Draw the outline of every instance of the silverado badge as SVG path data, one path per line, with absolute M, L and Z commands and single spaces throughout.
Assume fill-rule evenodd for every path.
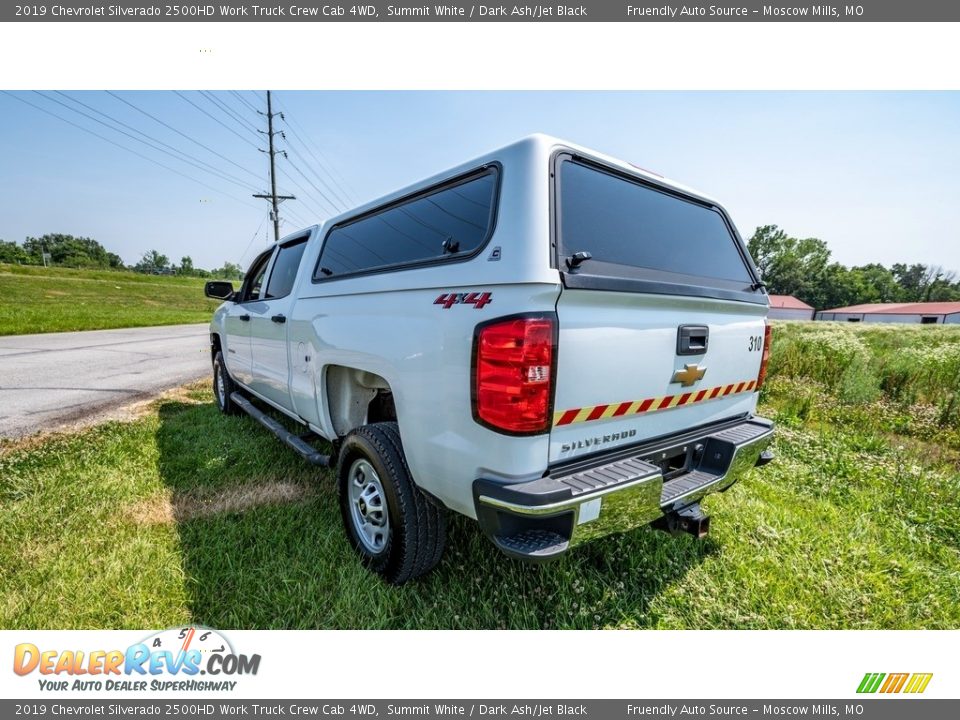
M 701 367 L 697 364 L 686 364 L 682 370 L 676 370 L 671 381 L 673 383 L 679 383 L 684 387 L 688 387 L 692 385 L 697 381 L 703 378 L 706 372 L 706 367 Z

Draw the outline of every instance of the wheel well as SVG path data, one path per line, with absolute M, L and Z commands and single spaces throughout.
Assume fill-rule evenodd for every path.
M 330 366 L 326 373 L 326 396 L 330 417 L 337 436 L 342 437 L 357 427 L 371 423 L 396 420 L 396 410 L 392 391 L 388 382 L 377 374 L 362 370 L 341 366 Z
M 221 341 L 219 335 L 215 333 L 211 333 L 210 336 L 211 362 L 212 363 L 216 356 L 218 352 L 222 352 L 222 348 Z

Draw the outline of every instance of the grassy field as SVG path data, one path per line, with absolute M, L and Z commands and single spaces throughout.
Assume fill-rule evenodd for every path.
M 0 335 L 7 335 L 207 322 L 218 303 L 203 297 L 203 279 L 171 276 L 153 276 L 129 272 L 66 269 L 0 264 L 0 294 L 5 300 L 0 306 Z
M 957 410 L 960 329 L 794 324 L 776 327 L 772 374 L 763 394 L 761 412 L 778 420 L 777 461 L 706 504 L 714 520 L 709 538 L 702 542 L 645 529 L 593 543 L 551 564 L 530 567 L 497 554 L 470 521 L 453 519 L 446 556 L 435 574 L 400 588 L 387 587 L 362 570 L 344 539 L 330 477 L 307 467 L 250 419 L 219 417 L 206 386 L 194 386 L 159 401 L 140 419 L 0 448 L 0 628 L 164 627 L 189 621 L 222 628 L 954 628 L 960 625 L 960 427 Z

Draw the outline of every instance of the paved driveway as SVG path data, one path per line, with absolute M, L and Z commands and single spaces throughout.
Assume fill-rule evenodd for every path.
M 67 424 L 152 396 L 164 390 L 210 374 L 209 337 L 207 324 L 187 325 L 0 337 L 0 437 L 15 438 Z

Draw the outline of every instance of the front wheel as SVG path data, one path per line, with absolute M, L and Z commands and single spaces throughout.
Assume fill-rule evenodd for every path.
M 445 511 L 434 504 L 419 490 L 411 478 L 404 456 L 397 424 L 391 421 L 361 427 L 347 435 L 340 452 L 337 475 L 341 513 L 348 538 L 367 566 L 392 584 L 400 584 L 425 574 L 434 568 L 441 558 L 445 543 L 446 523 Z
M 230 396 L 237 388 L 230 377 L 225 365 L 224 359 L 222 353 L 218 351 L 214 359 L 213 366 L 213 387 L 215 399 L 218 407 L 222 413 L 229 415 L 239 415 L 241 411 L 232 400 Z

